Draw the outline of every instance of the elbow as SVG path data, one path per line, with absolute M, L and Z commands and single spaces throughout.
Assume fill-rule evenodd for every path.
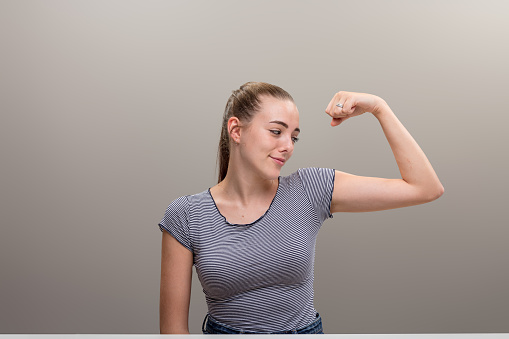
M 439 184 L 439 186 L 435 189 L 429 193 L 428 193 L 426 198 L 426 202 L 430 202 L 435 200 L 439 198 L 443 195 L 444 191 L 444 189 L 443 185 Z
M 443 186 L 444 185 L 440 185 L 440 192 L 438 197 L 442 196 L 445 190 Z
M 444 191 L 444 187 L 439 183 L 437 186 L 433 187 L 429 187 L 423 188 L 419 190 L 416 192 L 415 201 L 416 204 L 422 204 L 430 202 L 435 200 L 439 198 L 443 195 Z

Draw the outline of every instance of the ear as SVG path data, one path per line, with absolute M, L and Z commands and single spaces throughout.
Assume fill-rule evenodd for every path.
M 230 117 L 228 121 L 228 132 L 230 136 L 231 140 L 238 144 L 240 141 L 241 126 L 240 121 L 237 117 Z

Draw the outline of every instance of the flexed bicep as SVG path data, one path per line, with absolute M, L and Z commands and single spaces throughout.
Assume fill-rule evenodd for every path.
M 331 205 L 331 213 L 342 212 L 364 212 L 385 210 L 422 204 L 438 198 L 438 196 L 427 196 L 417 187 L 408 183 L 402 179 L 392 179 L 372 177 L 359 176 L 339 171 L 335 172 L 334 188 Z

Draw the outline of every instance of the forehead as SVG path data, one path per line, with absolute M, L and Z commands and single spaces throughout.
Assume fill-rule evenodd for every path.
M 299 118 L 299 114 L 298 110 L 296 106 L 292 101 L 275 98 L 271 96 L 261 96 L 260 99 L 261 104 L 259 111 L 255 116 L 261 120 L 265 120 L 269 121 L 274 120 L 280 120 L 285 122 L 288 124 L 298 124 Z

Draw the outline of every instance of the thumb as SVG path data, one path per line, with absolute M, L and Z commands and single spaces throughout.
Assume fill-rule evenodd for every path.
M 344 119 L 342 118 L 333 118 L 331 122 L 331 126 L 337 126 L 342 123 Z

